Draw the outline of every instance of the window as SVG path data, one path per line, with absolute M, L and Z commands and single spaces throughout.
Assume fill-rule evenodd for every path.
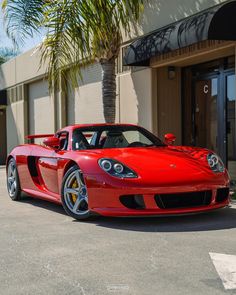
M 124 63 L 124 59 L 123 61 L 125 54 L 126 50 L 128 46 L 124 46 L 126 47 L 122 47 L 119 55 L 117 61 L 117 72 L 120 73 L 126 72 L 131 70 L 131 67 L 129 66 L 125 66 Z
M 62 150 L 67 150 L 68 146 L 68 132 L 64 132 L 57 134 L 57 136 L 60 140 L 60 145 L 59 149 Z
M 153 145 L 153 141 L 152 143 L 151 140 L 150 140 L 144 135 L 138 131 L 134 130 L 130 131 L 125 131 L 123 134 L 126 139 L 128 142 L 130 144 L 134 142 L 140 142 L 144 144 L 145 145 Z
M 153 142 L 140 132 L 136 130 L 121 131 L 117 130 L 111 131 L 113 130 L 109 131 L 103 131 L 99 139 L 99 147 L 102 148 L 120 148 L 129 147 L 134 146 L 132 147 L 149 146 L 153 146 Z
M 77 129 L 73 132 L 72 145 L 72 149 L 75 150 L 81 150 L 88 149 L 92 148 L 93 144 L 93 140 L 95 133 L 94 131 L 87 130 L 83 130 Z
M 73 150 L 94 149 L 120 148 L 139 147 L 164 146 L 164 144 L 159 139 L 149 132 L 143 128 L 129 125 L 118 125 L 116 126 L 112 125 L 110 126 L 104 126 L 92 127 L 87 129 L 79 128 L 75 130 L 74 129 L 72 146 Z

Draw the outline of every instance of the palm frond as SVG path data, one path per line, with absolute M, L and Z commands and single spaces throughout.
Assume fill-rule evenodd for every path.
M 138 20 L 143 8 L 143 0 L 59 0 L 55 1 L 45 0 L 4 0 L 3 7 L 7 28 L 8 35 L 15 41 L 21 40 L 28 36 L 32 36 L 34 31 L 38 31 L 41 25 L 47 29 L 46 37 L 41 47 L 41 63 L 46 63 L 48 67 L 49 84 L 51 88 L 63 73 L 69 71 L 73 83 L 76 84 L 78 76 L 81 72 L 81 68 L 95 60 L 100 61 L 115 59 L 118 55 L 119 49 L 122 42 L 122 32 L 129 33 L 132 24 Z
M 28 37 L 32 37 L 34 32 L 38 32 L 42 24 L 44 6 L 45 2 L 44 0 L 4 0 L 2 3 L 2 7 L 4 14 L 4 18 L 7 30 L 8 36 L 13 40 L 15 44 L 19 44 L 24 43 L 24 40 Z
M 46 19 L 44 19 L 44 25 L 48 28 L 49 32 L 42 47 L 42 61 L 48 61 L 49 79 L 51 82 L 59 77 L 63 71 L 67 68 L 70 63 L 74 67 L 70 67 L 71 79 L 75 82 L 80 68 L 84 66 L 95 59 L 99 61 L 113 59 L 117 57 L 122 40 L 122 31 L 129 32 L 133 22 L 137 22 L 143 8 L 143 1 L 133 0 L 76 0 L 66 1 L 61 0 L 53 2 L 49 2 L 45 4 L 46 14 Z
M 0 64 L 1 64 L 17 56 L 20 52 L 17 50 L 13 48 L 7 47 L 1 47 L 0 50 Z

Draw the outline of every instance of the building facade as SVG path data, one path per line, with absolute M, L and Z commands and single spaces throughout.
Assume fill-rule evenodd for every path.
M 193 145 L 210 148 L 218 153 L 229 168 L 232 178 L 236 180 L 236 103 L 235 57 L 236 47 L 236 1 L 212 0 L 151 0 L 146 4 L 139 30 L 124 41 L 117 64 L 117 89 L 116 122 L 133 123 L 142 125 L 162 138 L 165 133 L 174 133 L 177 137 L 176 144 Z M 43 133 L 52 133 L 65 125 L 77 123 L 91 123 L 104 122 L 101 87 L 101 68 L 98 63 L 83 69 L 83 78 L 78 89 L 73 89 L 67 79 L 61 79 L 59 90 L 51 95 L 48 89 L 46 66 L 39 68 L 40 55 L 38 51 L 33 49 L 2 65 L 0 69 L 0 163 L 4 163 L 6 155 L 13 147 L 24 142 L 26 134 Z

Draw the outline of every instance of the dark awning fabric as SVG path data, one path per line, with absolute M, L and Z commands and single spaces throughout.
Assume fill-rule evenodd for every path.
M 7 105 L 7 90 L 0 90 L 0 105 L 5 105 L 3 106 Z
M 150 58 L 156 56 L 200 42 L 206 40 L 236 40 L 236 1 L 232 1 L 214 7 L 177 22 L 169 25 L 150 34 L 140 38 L 135 41 L 130 45 L 128 47 L 125 53 L 124 60 L 124 65 L 141 66 L 148 66 L 150 62 Z

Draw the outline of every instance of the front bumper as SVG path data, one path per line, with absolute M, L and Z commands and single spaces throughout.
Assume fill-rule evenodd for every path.
M 109 177 L 104 178 L 99 175 L 93 175 L 91 176 L 85 175 L 85 180 L 88 188 L 89 204 L 90 210 L 104 216 L 153 216 L 176 215 L 198 213 L 226 207 L 229 203 L 229 192 L 224 199 L 219 201 L 217 197 L 219 189 L 228 189 L 229 185 L 228 177 L 223 177 L 217 180 L 213 178 L 212 182 L 202 183 L 186 183 L 185 185 L 165 186 L 146 186 L 141 182 L 129 180 L 122 180 Z M 210 198 L 209 202 L 203 204 L 191 206 L 192 205 L 175 208 L 166 208 L 158 206 L 155 196 L 160 195 L 164 198 L 166 194 L 179 195 L 189 193 L 191 199 L 191 192 L 195 195 L 204 192 L 210 192 Z M 136 209 L 129 208 L 121 202 L 121 196 L 133 196 L 135 195 L 142 196 L 144 207 Z

